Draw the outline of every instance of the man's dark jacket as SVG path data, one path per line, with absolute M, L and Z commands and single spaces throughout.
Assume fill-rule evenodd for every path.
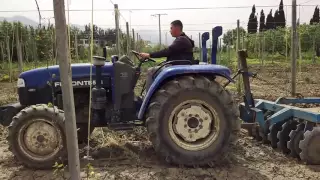
M 156 52 L 150 53 L 150 57 L 153 58 L 167 57 L 167 60 L 165 61 L 184 60 L 194 60 L 193 54 L 194 42 L 193 40 L 192 40 L 187 36 L 183 33 L 181 35 L 177 37 L 169 47 L 160 51 Z

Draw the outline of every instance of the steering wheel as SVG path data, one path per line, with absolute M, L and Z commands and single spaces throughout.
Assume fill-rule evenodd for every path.
M 156 62 L 156 61 L 150 58 L 142 59 L 142 57 L 141 57 L 139 52 L 132 50 L 131 52 L 142 62 L 148 62 L 149 61 Z

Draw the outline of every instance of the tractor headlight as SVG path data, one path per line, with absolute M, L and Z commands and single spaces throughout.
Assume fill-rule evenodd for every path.
M 18 88 L 23 87 L 25 87 L 25 83 L 24 79 L 20 78 L 18 78 L 17 85 Z

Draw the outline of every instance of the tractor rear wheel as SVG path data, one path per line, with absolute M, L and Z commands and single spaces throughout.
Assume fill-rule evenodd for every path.
M 43 104 L 39 105 L 35 105 L 26 108 L 19 112 L 13 119 L 9 127 L 9 134 L 8 139 L 9 145 L 9 149 L 20 163 L 21 162 L 26 166 L 30 168 L 42 169 L 46 169 L 51 168 L 57 162 L 61 162 L 66 156 L 66 143 L 64 123 L 64 112 L 55 107 L 49 107 Z
M 233 133 L 236 134 L 240 127 L 238 122 L 239 113 L 237 108 L 230 93 L 225 90 L 219 83 L 202 76 L 183 76 L 167 82 L 155 93 L 150 102 L 146 116 L 146 121 L 149 137 L 154 146 L 156 152 L 165 159 L 168 163 L 172 163 L 180 165 L 193 166 L 199 166 L 208 165 L 212 166 L 224 156 L 227 151 L 230 141 L 234 140 Z

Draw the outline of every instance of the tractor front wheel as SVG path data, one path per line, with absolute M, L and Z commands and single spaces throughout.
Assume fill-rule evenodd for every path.
M 47 169 L 52 168 L 53 165 L 60 160 L 64 160 L 66 157 L 66 143 L 64 123 L 64 115 L 63 111 L 55 107 L 49 107 L 46 105 L 33 105 L 35 106 L 28 107 L 19 112 L 13 119 L 9 127 L 9 134 L 8 139 L 9 145 L 9 149 L 20 163 L 21 162 L 26 166 L 30 168 L 43 169 Z
M 233 138 L 232 136 L 236 129 L 239 114 L 238 110 L 233 101 L 232 95 L 218 83 L 203 76 L 183 76 L 166 83 L 158 90 L 152 98 L 148 108 L 146 120 L 147 128 L 149 133 L 150 139 L 154 146 L 156 152 L 164 158 L 167 162 L 181 165 L 192 166 L 199 166 L 208 165 L 213 166 L 228 150 L 226 149 Z

